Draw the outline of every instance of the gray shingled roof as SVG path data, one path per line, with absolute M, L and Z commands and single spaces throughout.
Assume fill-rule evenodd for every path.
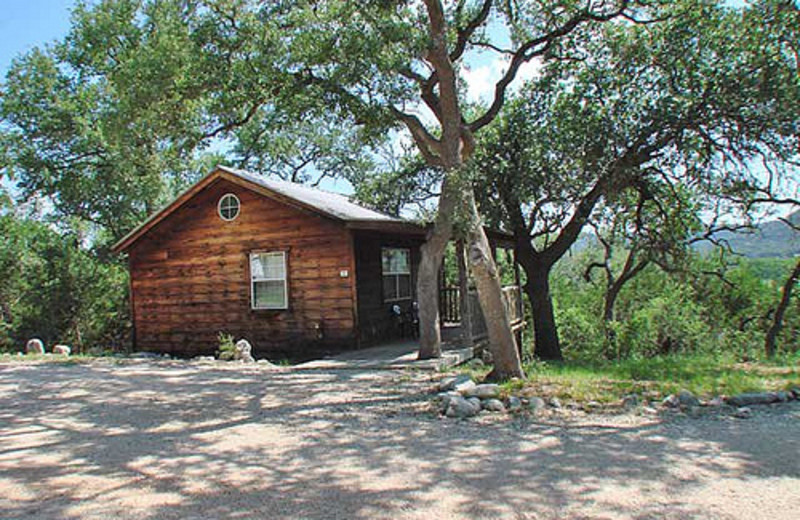
M 224 166 L 218 166 L 219 169 L 264 187 L 279 194 L 311 207 L 323 213 L 345 221 L 405 222 L 409 221 L 366 208 L 351 201 L 347 196 L 292 182 L 268 178 L 257 174 Z

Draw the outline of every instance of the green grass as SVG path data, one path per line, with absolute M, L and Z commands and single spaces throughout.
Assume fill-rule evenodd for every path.
M 796 355 L 766 362 L 739 363 L 733 360 L 708 356 L 672 356 L 590 364 L 565 362 L 561 363 L 543 362 L 530 363 L 525 366 L 528 379 L 524 381 L 514 380 L 503 383 L 503 388 L 506 393 L 555 397 L 566 401 L 611 403 L 618 402 L 625 394 L 636 393 L 648 399 L 658 399 L 685 388 L 702 398 L 756 391 L 781 390 L 800 385 L 800 359 Z M 489 369 L 479 364 L 474 364 L 464 370 L 478 379 L 485 376 Z
M 35 354 L 28 354 L 20 356 L 15 353 L 0 353 L 0 363 L 20 363 L 43 362 L 53 363 L 74 364 L 89 362 L 98 358 L 98 356 L 83 354 L 73 354 L 69 356 L 56 355 L 52 354 L 47 355 Z

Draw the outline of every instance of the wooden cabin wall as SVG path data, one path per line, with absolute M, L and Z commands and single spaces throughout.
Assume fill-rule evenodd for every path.
M 416 284 L 420 253 L 419 248 L 422 243 L 422 239 L 397 235 L 388 235 L 384 233 L 366 232 L 361 231 L 354 234 L 357 280 L 356 278 L 360 347 L 366 347 L 401 338 L 401 332 L 396 319 L 390 310 L 394 304 L 400 305 L 404 311 L 408 311 L 416 297 Z M 381 253 L 381 247 L 394 247 L 409 248 L 411 252 L 411 271 L 412 299 L 393 302 L 384 302 L 383 297 Z
M 138 349 L 184 356 L 211 355 L 218 349 L 218 333 L 223 332 L 251 341 L 255 356 L 276 360 L 285 358 L 300 359 L 326 351 L 355 346 L 354 294 L 355 290 L 350 232 L 341 224 L 270 199 L 222 179 L 204 190 L 159 224 L 132 247 L 130 254 L 134 316 Z M 252 310 L 250 300 L 249 253 L 255 251 L 288 251 L 288 310 Z M 234 220 L 226 223 L 217 214 L 217 202 L 225 193 L 234 193 L 240 200 L 240 215 Z M 348 277 L 340 277 L 342 270 L 348 270 Z

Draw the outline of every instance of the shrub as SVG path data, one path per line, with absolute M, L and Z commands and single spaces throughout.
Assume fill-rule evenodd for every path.
M 219 347 L 217 353 L 218 359 L 226 361 L 233 360 L 235 353 L 235 344 L 233 336 L 223 332 L 219 332 L 218 335 Z

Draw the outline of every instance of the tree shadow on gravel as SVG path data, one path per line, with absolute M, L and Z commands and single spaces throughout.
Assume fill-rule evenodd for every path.
M 771 427 L 756 421 L 685 420 L 630 426 L 572 426 L 522 418 L 492 422 L 443 420 L 423 411 L 430 383 L 422 375 L 398 372 L 314 371 L 200 368 L 183 363 L 99 364 L 67 366 L 40 365 L 0 367 L 0 508 L 8 518 L 430 518 L 441 517 L 594 518 L 599 517 L 658 518 L 727 517 L 721 512 L 715 517 L 689 498 L 719 479 L 799 478 L 796 407 Z

